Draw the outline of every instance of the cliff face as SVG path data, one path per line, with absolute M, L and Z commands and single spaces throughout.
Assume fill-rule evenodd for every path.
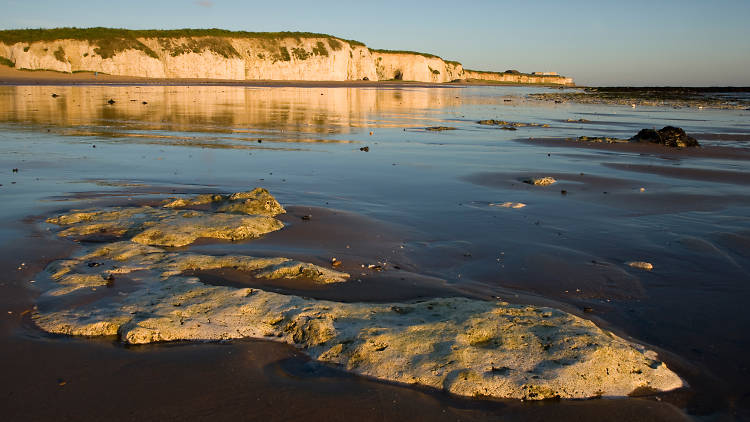
M 470 79 L 483 80 L 496 82 L 509 83 L 532 84 L 549 84 L 572 85 L 574 84 L 573 79 L 561 76 L 553 75 L 534 75 L 509 73 L 489 72 L 470 70 L 464 70 L 464 79 Z
M 0 58 L 17 69 L 38 70 L 44 69 L 68 73 L 82 71 L 99 72 L 113 75 L 156 78 L 188 78 L 242 80 L 298 80 L 302 81 L 397 80 L 442 83 L 466 78 L 506 82 L 527 83 L 572 84 L 572 79 L 557 77 L 500 78 L 497 73 L 466 72 L 460 63 L 445 61 L 439 57 L 419 53 L 372 50 L 361 44 L 330 37 L 270 37 L 183 36 L 179 37 L 144 37 L 102 40 L 68 39 L 38 40 L 29 42 L 0 40 Z

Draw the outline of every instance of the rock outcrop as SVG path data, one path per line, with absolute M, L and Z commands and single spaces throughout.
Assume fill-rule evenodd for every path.
M 18 30 L 0 31 L 0 58 L 2 62 L 17 69 L 37 70 L 44 69 L 68 73 L 81 71 L 98 72 L 112 75 L 155 78 L 190 78 L 236 80 L 292 80 L 307 81 L 398 80 L 443 83 L 466 78 L 517 83 L 572 84 L 572 79 L 555 76 L 542 76 L 465 71 L 460 63 L 445 60 L 433 55 L 415 52 L 380 50 L 371 49 L 359 42 L 341 39 L 323 34 L 295 33 L 251 33 L 214 30 L 134 31 L 99 28 L 84 29 L 62 28 L 49 30 Z
M 696 139 L 687 135 L 683 129 L 671 126 L 667 126 L 657 131 L 652 129 L 643 129 L 637 134 L 629 140 L 630 142 L 643 143 L 654 143 L 664 145 L 670 147 L 682 148 L 689 147 L 699 147 L 700 145 Z
M 281 257 L 262 258 L 240 255 L 216 256 L 163 248 L 161 242 L 139 242 L 137 237 L 167 222 L 185 228 L 175 231 L 192 233 L 190 219 L 216 216 L 248 218 L 245 208 L 236 214 L 220 211 L 228 204 L 252 200 L 256 214 L 249 217 L 272 219 L 284 210 L 266 190 L 259 189 L 231 195 L 203 195 L 166 201 L 162 208 L 135 207 L 71 212 L 47 220 L 62 227 L 60 234 L 68 237 L 92 231 L 84 228 L 95 223 L 106 229 L 113 223 L 120 237 L 108 244 L 94 243 L 69 259 L 53 262 L 35 280 L 43 292 L 31 318 L 43 331 L 78 336 L 117 336 L 123 343 L 134 344 L 183 340 L 202 341 L 255 338 L 284 342 L 301 349 L 313 359 L 335 365 L 350 372 L 388 381 L 432 387 L 462 396 L 530 399 L 571 398 L 622 396 L 643 388 L 659 391 L 681 388 L 685 383 L 662 362 L 655 353 L 599 328 L 592 322 L 556 309 L 458 297 L 429 299 L 410 303 L 341 303 L 272 292 L 259 289 L 208 285 L 189 275 L 219 269 L 243 272 L 257 279 L 294 279 L 320 284 L 347 282 L 349 275 L 339 271 Z M 101 292 L 104 286 L 113 288 L 112 293 Z

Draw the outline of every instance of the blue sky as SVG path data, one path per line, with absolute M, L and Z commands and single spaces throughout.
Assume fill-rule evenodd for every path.
M 374 48 L 424 51 L 462 62 L 468 68 L 486 70 L 556 71 L 574 77 L 579 84 L 602 85 L 750 85 L 750 0 L 668 0 L 532 1 L 397 1 L 385 0 L 362 3 L 321 0 L 310 1 L 152 0 L 106 1 L 0 0 L 0 29 L 70 26 L 102 26 L 138 29 L 205 28 L 257 31 L 298 31 L 321 32 L 361 41 Z

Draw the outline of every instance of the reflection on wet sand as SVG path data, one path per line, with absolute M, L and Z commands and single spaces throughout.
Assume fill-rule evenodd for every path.
M 308 134 L 350 133 L 352 127 L 377 126 L 416 127 L 413 111 L 419 110 L 423 114 L 429 114 L 431 109 L 461 106 L 463 100 L 457 94 L 461 88 L 445 88 L 410 90 L 407 96 L 399 89 L 317 88 L 268 88 L 173 86 L 52 87 L 46 86 L 0 87 L 0 121 L 30 124 L 41 124 L 61 126 L 105 126 L 117 121 L 120 128 L 137 130 L 209 131 L 213 133 L 231 133 L 251 129 L 255 134 L 266 130 L 271 133 L 288 132 L 292 136 L 304 138 Z
M 456 401 L 446 395 L 331 374 L 336 370 L 313 366 L 284 347 L 255 342 L 226 345 L 155 346 L 134 351 L 110 346 L 101 354 L 93 342 L 21 341 L 12 333 L 0 338 L 3 360 L 13 362 L 17 355 L 32 356 L 12 371 L 12 383 L 33 392 L 54 369 L 99 353 L 88 364 L 120 383 L 86 377 L 84 367 L 59 376 L 72 379 L 65 388 L 81 388 L 72 400 L 99 394 L 96 385 L 107 384 L 115 396 L 124 396 L 138 380 L 168 377 L 175 358 L 184 367 L 213 374 L 203 378 L 183 373 L 185 378 L 229 395 L 211 398 L 224 405 L 258 395 L 300 415 L 325 403 L 329 408 L 347 406 L 353 416 L 372 420 L 370 404 L 385 420 L 408 415 L 438 419 L 564 419 L 661 420 L 686 416 L 676 410 L 731 417 L 748 414 L 746 312 L 748 261 L 748 195 L 740 179 L 749 172 L 747 148 L 735 147 L 746 139 L 718 139 L 692 151 L 671 151 L 657 145 L 583 144 L 563 141 L 593 135 L 625 139 L 641 128 L 680 124 L 689 133 L 746 133 L 742 112 L 620 108 L 567 104 L 539 106 L 515 96 L 514 88 L 305 88 L 80 86 L 76 87 L 0 87 L 0 193 L 5 200 L 0 227 L 9 226 L 0 262 L 17 289 L 0 298 L 16 316 L 35 302 L 25 287 L 49 261 L 70 256 L 71 243 L 62 244 L 60 253 L 44 250 L 51 233 L 11 227 L 23 218 L 34 224 L 64 209 L 158 204 L 157 197 L 239 191 L 257 182 L 278 193 L 281 203 L 298 205 L 282 218 L 287 227 L 250 243 L 207 244 L 197 241 L 192 251 L 210 255 L 282 256 L 320 266 L 330 266 L 334 256 L 353 280 L 333 287 L 271 282 L 230 269 L 193 271 L 206 284 L 219 287 L 254 288 L 340 302 L 407 301 L 460 294 L 556 308 L 589 320 L 621 337 L 650 344 L 691 387 L 678 392 L 637 399 L 545 403 L 538 406 L 480 400 Z M 231 372 L 239 360 L 227 360 L 223 350 L 247 355 L 273 350 L 261 366 Z M 0 330 L 38 336 L 30 322 L 0 320 Z M 484 119 L 547 125 L 506 130 L 476 123 Z M 533 187 L 522 180 L 553 176 L 556 184 Z M 162 397 L 173 404 L 194 396 L 192 392 Z M 653 262 L 652 272 L 630 267 L 628 262 Z M 32 395 L 20 394 L 17 410 L 33 401 Z M 140 394 L 133 409 L 149 405 L 151 399 Z M 215 365 L 203 366 L 195 362 L 212 355 Z M 174 380 L 158 384 L 165 392 L 176 386 Z M 414 401 L 391 412 L 391 402 Z M 22 261 L 36 269 L 28 273 L 17 269 Z M 121 366 L 129 368 L 127 377 L 117 373 Z M 352 400 L 362 404 L 356 412 L 349 405 Z M 53 362 L 42 371 L 38 362 Z M 153 365 L 141 366 L 144 355 Z

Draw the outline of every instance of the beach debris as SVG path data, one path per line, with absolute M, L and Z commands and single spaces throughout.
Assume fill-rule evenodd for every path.
M 365 147 L 360 147 L 359 150 L 365 152 L 369 152 L 369 146 L 363 146 Z
M 527 179 L 522 181 L 525 183 L 537 186 L 547 186 L 553 184 L 557 182 L 557 180 L 552 177 L 546 176 L 548 177 L 533 178 Z
M 425 130 L 428 131 L 443 131 L 456 130 L 458 129 L 454 127 L 440 126 L 434 126 L 432 127 L 426 127 Z
M 692 147 L 700 147 L 699 143 L 695 138 L 688 136 L 682 128 L 667 126 L 657 131 L 653 129 L 643 129 L 637 134 L 628 140 L 631 142 L 640 143 L 655 143 L 671 147 L 681 148 Z
M 654 268 L 652 264 L 648 262 L 642 261 L 632 261 L 625 263 L 629 266 L 635 268 L 641 269 L 646 271 L 650 271 Z
M 526 204 L 518 202 L 506 202 L 502 203 L 491 203 L 489 204 L 490 206 L 506 208 L 518 209 L 522 208 L 526 206 Z

